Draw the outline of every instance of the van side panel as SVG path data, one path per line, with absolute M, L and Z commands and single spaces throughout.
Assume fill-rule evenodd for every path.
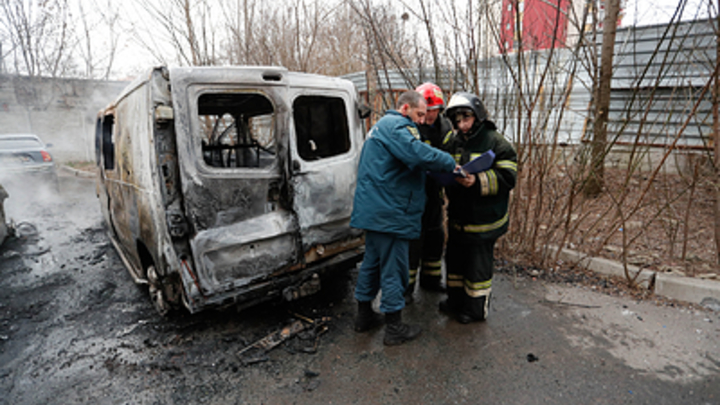
M 106 184 L 108 195 L 110 216 L 113 229 L 123 255 L 133 268 L 135 277 L 144 280 L 144 270 L 136 246 L 136 241 L 140 238 L 142 217 L 147 220 L 148 199 L 151 198 L 152 184 L 148 182 L 150 168 L 148 158 L 150 150 L 146 140 L 150 137 L 148 119 L 138 119 L 148 114 L 148 90 L 144 85 L 129 94 L 117 104 L 113 112 L 115 120 L 113 136 L 115 149 L 115 162 L 113 170 L 106 170 Z
M 159 70 L 151 72 L 146 81 L 134 83 L 133 90 L 125 93 L 111 108 L 106 110 L 105 116 L 113 118 L 114 165 L 102 169 L 98 192 L 105 192 L 105 196 L 100 196 L 101 203 L 107 201 L 107 218 L 111 228 L 111 234 L 119 251 L 137 282 L 147 282 L 145 271 L 149 265 L 154 265 L 164 274 L 166 266 L 163 260 L 163 245 L 160 241 L 166 238 L 167 232 L 164 223 L 164 210 L 162 202 L 162 195 L 159 191 L 158 171 L 153 136 L 153 107 L 156 102 L 153 98 L 153 81 L 162 76 Z

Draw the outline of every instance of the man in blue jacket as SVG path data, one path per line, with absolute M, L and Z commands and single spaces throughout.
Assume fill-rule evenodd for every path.
M 385 315 L 385 327 L 384 345 L 397 345 L 417 337 L 421 331 L 420 327 L 403 323 L 400 315 L 405 303 L 403 295 L 408 285 L 408 251 L 409 241 L 420 237 L 421 221 L 426 199 L 424 187 L 426 171 L 443 172 L 452 172 L 457 166 L 452 156 L 422 142 L 416 125 L 424 122 L 427 106 L 421 95 L 413 90 L 401 94 L 397 102 L 397 110 L 390 110 L 369 132 L 360 157 L 351 226 L 365 231 L 365 256 L 359 272 L 355 293 L 358 304 L 358 314 L 354 328 L 358 332 L 368 331 L 380 322 L 370 303 L 382 289 L 380 309 Z

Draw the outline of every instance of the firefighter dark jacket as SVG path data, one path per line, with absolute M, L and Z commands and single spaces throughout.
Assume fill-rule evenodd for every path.
M 398 111 L 391 110 L 371 129 L 364 144 L 359 163 L 351 226 L 356 228 L 393 234 L 404 239 L 416 239 L 420 237 L 421 219 L 426 200 L 424 187 L 426 171 L 451 172 L 455 167 L 455 163 L 451 156 L 422 142 L 416 125 L 409 118 L 402 116 Z
M 432 176 L 427 176 L 425 187 L 427 200 L 426 205 L 425 212 L 423 216 L 423 227 L 427 228 L 442 227 L 442 207 L 444 203 L 444 195 L 442 186 Z M 432 126 L 423 124 L 419 126 L 420 133 L 422 141 L 438 149 L 442 149 L 444 139 L 453 133 L 453 128 L 451 123 L 444 115 L 440 115 Z
M 449 201 L 448 210 L 449 232 L 460 232 L 466 242 L 471 243 L 475 240 L 484 239 L 495 239 L 507 232 L 509 220 L 508 210 L 510 190 L 516 185 L 517 171 L 517 155 L 511 144 L 496 129 L 495 123 L 486 119 L 483 123 L 471 129 L 471 134 L 467 137 L 459 133 L 446 137 L 444 147 L 455 159 L 458 164 L 464 164 L 490 150 L 495 153 L 495 160 L 491 169 L 477 174 L 476 182 L 469 189 L 458 184 L 445 187 Z

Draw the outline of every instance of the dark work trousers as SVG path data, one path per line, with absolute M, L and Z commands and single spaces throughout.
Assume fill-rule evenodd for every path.
M 361 302 L 372 301 L 377 295 L 379 290 L 383 290 L 380 305 L 380 311 L 384 313 L 395 312 L 404 309 L 405 301 L 403 296 L 408 284 L 408 251 L 409 241 L 390 234 L 371 231 L 366 231 L 365 238 L 365 249 L 364 258 L 360 268 L 355 290 L 355 298 Z
M 442 260 L 445 238 L 444 228 L 441 226 L 436 226 L 428 229 L 423 228 L 420 239 L 410 241 L 409 264 L 409 281 L 408 292 L 414 291 L 419 271 L 420 285 L 427 288 L 434 289 L 442 284 Z
M 496 239 L 481 240 L 470 243 L 462 243 L 459 239 L 463 237 L 454 237 L 458 233 L 450 232 L 445 255 L 447 275 L 447 282 L 448 304 L 454 311 L 468 315 L 477 320 L 487 319 L 491 290 L 492 279 L 494 268 L 494 247 Z

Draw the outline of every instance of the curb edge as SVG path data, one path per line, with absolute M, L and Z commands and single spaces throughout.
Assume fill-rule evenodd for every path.
M 639 284 L 659 295 L 670 298 L 702 305 L 705 300 L 712 299 L 720 302 L 720 281 L 699 279 L 690 277 L 676 276 L 643 269 L 632 265 L 627 265 L 628 271 L 632 276 L 640 272 L 637 280 Z M 561 249 L 555 246 L 546 246 L 547 251 L 554 254 L 560 250 L 558 258 L 563 261 L 601 274 L 625 277 L 625 271 L 623 265 L 619 262 L 603 258 L 593 257 L 586 254 L 565 248 Z

